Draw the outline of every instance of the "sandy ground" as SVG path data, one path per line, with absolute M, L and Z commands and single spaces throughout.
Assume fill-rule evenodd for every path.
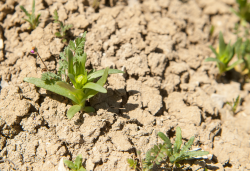
M 182 127 L 183 141 L 188 140 L 191 136 L 195 136 L 194 147 L 199 147 L 213 155 L 212 159 L 188 162 L 182 170 L 203 170 L 205 166 L 209 170 L 250 170 L 250 84 L 242 81 L 235 71 L 229 72 L 222 82 L 216 81 L 217 69 L 215 63 L 205 63 L 204 59 L 213 55 L 208 45 L 218 46 L 218 31 L 222 31 L 226 42 L 237 40 L 232 31 L 238 19 L 229 9 L 236 5 L 234 0 L 146 0 L 139 2 L 135 0 L 123 1 L 111 0 L 105 4 L 101 4 L 99 9 L 95 10 L 91 7 L 92 1 L 82 0 L 36 0 L 36 14 L 41 13 L 41 24 L 33 31 L 28 30 L 29 24 L 21 18 L 27 18 L 18 6 L 23 5 L 29 12 L 33 3 L 25 0 L 8 0 L 0 2 L 0 41 L 4 43 L 0 49 L 0 80 L 1 84 L 0 105 L 0 157 L 11 160 L 16 166 L 21 171 L 57 170 L 60 158 L 74 159 L 78 154 L 82 154 L 84 167 L 88 170 L 103 171 L 130 171 L 126 159 L 135 156 L 136 150 L 142 150 L 142 155 L 155 144 L 162 141 L 157 137 L 157 132 L 161 131 L 173 139 L 176 126 Z M 125 69 L 126 74 L 118 74 L 109 76 L 106 86 L 108 94 L 99 94 L 88 101 L 98 112 L 90 114 L 79 113 L 71 120 L 67 120 L 66 113 L 72 104 L 68 99 L 32 85 L 23 81 L 23 77 L 40 77 L 43 66 L 41 60 L 34 55 L 28 54 L 32 46 L 36 46 L 42 58 L 51 70 L 58 67 L 59 54 L 65 46 L 54 34 L 58 30 L 58 25 L 53 23 L 53 11 L 58 10 L 59 19 L 74 26 L 69 32 L 69 39 L 73 40 L 86 30 L 87 36 L 85 50 L 88 56 L 88 69 L 102 69 L 108 66 L 119 69 Z M 225 102 L 230 101 L 239 95 L 243 98 L 235 116 L 231 114 Z M 13 170 L 14 164 L 7 161 L 0 162 L 0 170 Z M 209 30 L 213 24 L 215 28 L 213 36 L 209 37 Z

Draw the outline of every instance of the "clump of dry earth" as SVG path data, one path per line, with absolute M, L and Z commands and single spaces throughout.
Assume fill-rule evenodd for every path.
M 157 136 L 157 132 L 161 131 L 174 138 L 174 131 L 177 126 L 181 127 L 184 141 L 195 135 L 194 145 L 210 152 L 213 156 L 211 160 L 191 161 L 184 166 L 197 171 L 205 166 L 210 170 L 249 170 L 250 148 L 250 93 L 250 84 L 231 78 L 222 83 L 215 81 L 217 69 L 214 63 L 205 63 L 204 59 L 212 54 L 208 46 L 212 44 L 216 47 L 218 32 L 222 31 L 227 42 L 236 38 L 232 31 L 238 18 L 230 12 L 230 8 L 236 5 L 234 0 L 192 0 L 188 1 L 172 0 L 145 0 L 140 2 L 135 0 L 101 2 L 100 9 L 96 10 L 90 6 L 94 1 L 80 0 L 62 0 L 58 1 L 44 0 L 36 0 L 36 14 L 41 13 L 41 22 L 37 28 L 31 32 L 28 30 L 29 24 L 22 19 L 25 15 L 20 8 L 21 4 L 30 12 L 32 3 L 24 0 L 8 0 L 0 2 L 0 78 L 1 82 L 0 107 L 0 156 L 14 162 L 19 170 L 57 170 L 60 158 L 74 159 L 79 154 L 83 155 L 83 163 L 87 170 L 99 171 L 104 170 L 129 170 L 126 159 L 134 156 L 136 150 L 141 150 L 144 156 L 146 151 L 161 140 Z M 31 47 L 36 46 L 41 56 L 50 69 L 54 69 L 58 67 L 59 54 L 65 46 L 54 34 L 58 26 L 53 23 L 52 17 L 54 9 L 58 9 L 59 19 L 68 24 L 74 25 L 69 34 L 72 40 L 85 31 L 88 31 L 85 49 L 88 56 L 88 68 L 102 69 L 108 66 L 120 69 L 125 69 L 126 74 L 111 75 L 106 86 L 108 94 L 99 94 L 88 102 L 98 111 L 91 114 L 79 113 L 71 120 L 66 119 L 66 112 L 72 104 L 68 99 L 22 81 L 24 77 L 40 77 L 43 66 L 42 62 L 35 56 L 29 54 Z M 237 94 L 241 96 L 242 102 L 237 114 L 234 118 L 224 102 L 237 98 Z M 0 164 L 0 169 L 5 170 L 15 167 L 12 163 L 4 162 Z M 212 25 L 216 26 L 213 37 L 209 37 L 209 31 Z

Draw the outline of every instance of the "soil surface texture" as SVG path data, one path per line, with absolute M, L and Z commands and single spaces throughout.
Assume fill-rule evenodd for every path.
M 32 0 L 1 0 L 0 5 L 0 139 L 0 170 L 41 171 L 63 171 L 58 168 L 61 159 L 73 160 L 81 153 L 83 157 L 83 166 L 89 171 L 130 171 L 126 158 L 135 158 L 137 150 L 141 150 L 144 158 L 147 150 L 162 141 L 156 134 L 160 131 L 167 135 L 174 142 L 176 126 L 181 127 L 183 139 L 185 143 L 191 136 L 195 136 L 193 149 L 198 148 L 207 151 L 212 155 L 207 159 L 186 161 L 184 167 L 174 170 L 203 170 L 206 166 L 208 170 L 232 171 L 237 170 L 241 171 L 250 170 L 250 83 L 243 82 L 238 73 L 234 70 L 228 73 L 218 82 L 217 78 L 218 70 L 215 63 L 203 61 L 209 56 L 215 57 L 208 45 L 217 46 L 219 32 L 222 31 L 226 42 L 235 41 L 237 36 L 233 33 L 234 24 L 239 22 L 239 18 L 231 12 L 230 8 L 237 8 L 235 0 L 121 0 L 101 1 L 98 8 L 93 8 L 95 0 L 36 0 L 35 13 L 41 14 L 39 27 L 30 32 L 29 23 L 22 19 L 27 18 L 20 8 L 21 4 L 31 13 L 32 5 Z M 102 69 L 108 67 L 124 70 L 126 74 L 119 74 L 109 75 L 105 88 L 109 91 L 105 94 L 98 94 L 87 102 L 96 109 L 96 113 L 88 113 L 79 112 L 69 121 L 66 116 L 67 111 L 72 105 L 70 100 L 61 96 L 23 81 L 25 77 L 41 77 L 44 66 L 40 59 L 35 55 L 29 53 L 33 46 L 37 47 L 39 54 L 50 70 L 58 68 L 59 55 L 67 44 L 62 43 L 62 39 L 56 37 L 55 33 L 58 29 L 58 24 L 53 23 L 53 11 L 57 9 L 60 21 L 74 26 L 68 31 L 68 40 L 73 40 L 87 31 L 85 50 L 87 54 L 87 69 Z M 235 115 L 231 113 L 226 102 L 235 99 L 239 94 L 242 99 Z M 213 35 L 208 35 L 212 24 L 215 29 Z M 169 169 L 155 166 L 154 170 L 167 170 Z

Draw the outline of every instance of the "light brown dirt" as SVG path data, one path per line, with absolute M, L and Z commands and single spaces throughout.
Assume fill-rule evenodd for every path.
M 250 170 L 250 93 L 250 83 L 243 84 L 234 78 L 225 78 L 223 83 L 215 81 L 217 69 L 213 63 L 205 63 L 204 59 L 212 54 L 208 46 L 212 44 L 216 46 L 218 42 L 218 32 L 222 31 L 226 41 L 234 41 L 237 37 L 231 32 L 238 18 L 230 12 L 230 7 L 236 6 L 234 0 L 191 0 L 187 1 L 173 0 L 144 0 L 140 2 L 136 0 L 112 0 L 108 2 L 102 1 L 99 10 L 95 11 L 91 6 L 94 1 L 67 0 L 36 0 L 36 14 L 41 13 L 41 23 L 34 31 L 28 32 L 29 25 L 22 18 L 26 17 L 18 6 L 22 5 L 30 12 L 32 3 L 24 0 L 7 0 L 0 2 L 0 46 L 0 73 L 1 88 L 0 101 L 0 157 L 14 162 L 18 170 L 30 170 L 39 171 L 58 170 L 60 158 L 74 159 L 80 153 L 83 157 L 83 163 L 87 170 L 104 171 L 125 171 L 129 169 L 126 159 L 134 156 L 136 150 L 141 150 L 143 154 L 155 144 L 162 141 L 157 137 L 157 132 L 161 131 L 173 138 L 175 127 L 181 126 L 184 141 L 195 135 L 194 145 L 210 152 L 214 156 L 210 160 L 190 162 L 182 169 L 202 170 L 205 165 L 210 170 Z M 73 39 L 88 30 L 85 50 L 88 56 L 88 68 L 102 69 L 108 66 L 127 71 L 124 75 L 119 74 L 109 76 L 106 86 L 108 94 L 99 94 L 90 100 L 90 104 L 98 111 L 92 114 L 79 113 L 71 120 L 66 119 L 66 112 L 72 104 L 68 99 L 32 85 L 23 81 L 23 77 L 40 77 L 43 65 L 39 58 L 29 54 L 31 47 L 36 46 L 42 58 L 51 70 L 57 68 L 59 54 L 65 46 L 54 34 L 57 28 L 52 19 L 54 9 L 58 10 L 59 19 L 74 26 L 70 31 L 70 38 Z M 235 117 L 230 113 L 225 102 L 237 97 L 241 96 L 242 102 Z M 14 169 L 13 163 L 6 161 L 0 162 L 0 170 Z M 209 39 L 209 30 L 212 25 L 216 26 L 213 37 Z

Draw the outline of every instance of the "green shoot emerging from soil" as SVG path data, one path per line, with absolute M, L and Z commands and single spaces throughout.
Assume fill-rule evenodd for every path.
M 140 156 L 141 152 L 139 151 L 136 153 L 139 155 L 141 167 L 138 167 L 137 160 L 133 159 L 127 159 L 127 163 L 128 162 L 130 167 L 134 169 L 138 169 L 142 171 L 146 171 L 151 170 L 154 166 L 155 164 L 158 165 L 162 162 L 167 161 L 173 164 L 177 167 L 180 167 L 180 164 L 177 162 L 188 159 L 193 159 L 193 157 L 201 156 L 209 154 L 209 152 L 205 151 L 189 151 L 193 143 L 195 137 L 191 137 L 187 143 L 181 147 L 182 143 L 181 127 L 177 127 L 176 130 L 176 137 L 175 141 L 174 146 L 172 144 L 169 138 L 165 136 L 162 132 L 158 132 L 158 136 L 164 141 L 162 144 L 153 145 L 155 146 L 146 152 L 146 158 L 141 160 Z
M 74 105 L 67 111 L 67 116 L 70 120 L 78 111 L 84 111 L 88 113 L 96 111 L 94 108 L 89 106 L 85 106 L 86 100 L 94 96 L 99 92 L 103 93 L 107 93 L 107 90 L 103 87 L 107 80 L 108 74 L 123 73 L 125 72 L 115 69 L 111 69 L 107 68 L 99 71 L 92 70 L 89 72 L 86 70 L 85 65 L 87 59 L 87 55 L 84 50 L 86 31 L 81 38 L 78 38 L 74 41 L 70 41 L 68 46 L 64 49 L 64 53 L 60 54 L 61 59 L 59 62 L 60 67 L 57 74 L 50 72 L 43 73 L 41 79 L 39 78 L 28 77 L 24 78 L 24 81 L 34 84 L 38 87 L 41 87 L 48 90 L 71 99 Z M 95 82 L 94 81 L 101 76 L 101 78 Z M 70 79 L 70 83 L 66 82 Z
M 230 43 L 228 44 L 225 43 L 224 40 L 222 33 L 220 31 L 219 36 L 219 52 L 215 52 L 217 51 L 211 46 L 210 47 L 213 52 L 216 56 L 217 57 L 213 58 L 209 57 L 210 58 L 205 59 L 206 62 L 213 61 L 217 62 L 217 66 L 219 70 L 219 73 L 220 75 L 232 69 L 237 65 L 243 62 L 243 59 L 239 59 L 230 66 L 228 66 L 230 61 L 231 61 L 235 53 L 235 44 L 231 46 Z
M 53 15 L 54 20 L 54 23 L 59 23 L 60 27 L 60 31 L 55 33 L 56 36 L 63 39 L 61 40 L 65 43 L 67 42 L 66 35 L 67 30 L 68 30 L 72 27 L 74 26 L 72 24 L 68 25 L 63 25 L 62 21 L 59 21 L 58 18 L 59 18 L 58 15 L 57 10 L 54 11 L 54 17 Z
M 228 104 L 231 108 L 231 110 L 235 116 L 235 113 L 240 102 L 240 96 L 238 95 L 235 101 L 234 98 L 232 102 L 226 102 L 226 104 Z
M 64 160 L 65 165 L 67 165 L 71 170 L 69 171 L 86 171 L 86 170 L 82 165 L 82 156 L 81 154 L 77 156 L 74 162 L 73 164 L 73 162 L 68 160 Z
M 236 0 L 236 3 L 239 5 L 238 10 L 239 11 L 234 11 L 236 10 L 232 9 L 232 12 L 236 14 L 240 19 L 240 23 L 242 26 L 246 26 L 247 22 L 250 22 L 250 3 L 247 2 L 247 0 Z
M 25 12 L 25 13 L 28 18 L 29 19 L 23 19 L 26 20 L 28 23 L 29 21 L 30 27 L 29 29 L 33 30 L 37 27 L 40 22 L 39 23 L 39 18 L 41 14 L 37 14 L 39 15 L 35 16 L 35 0 L 33 0 L 32 8 L 32 12 L 31 14 L 27 12 L 27 10 L 22 6 L 20 6 L 20 7 L 23 12 Z

